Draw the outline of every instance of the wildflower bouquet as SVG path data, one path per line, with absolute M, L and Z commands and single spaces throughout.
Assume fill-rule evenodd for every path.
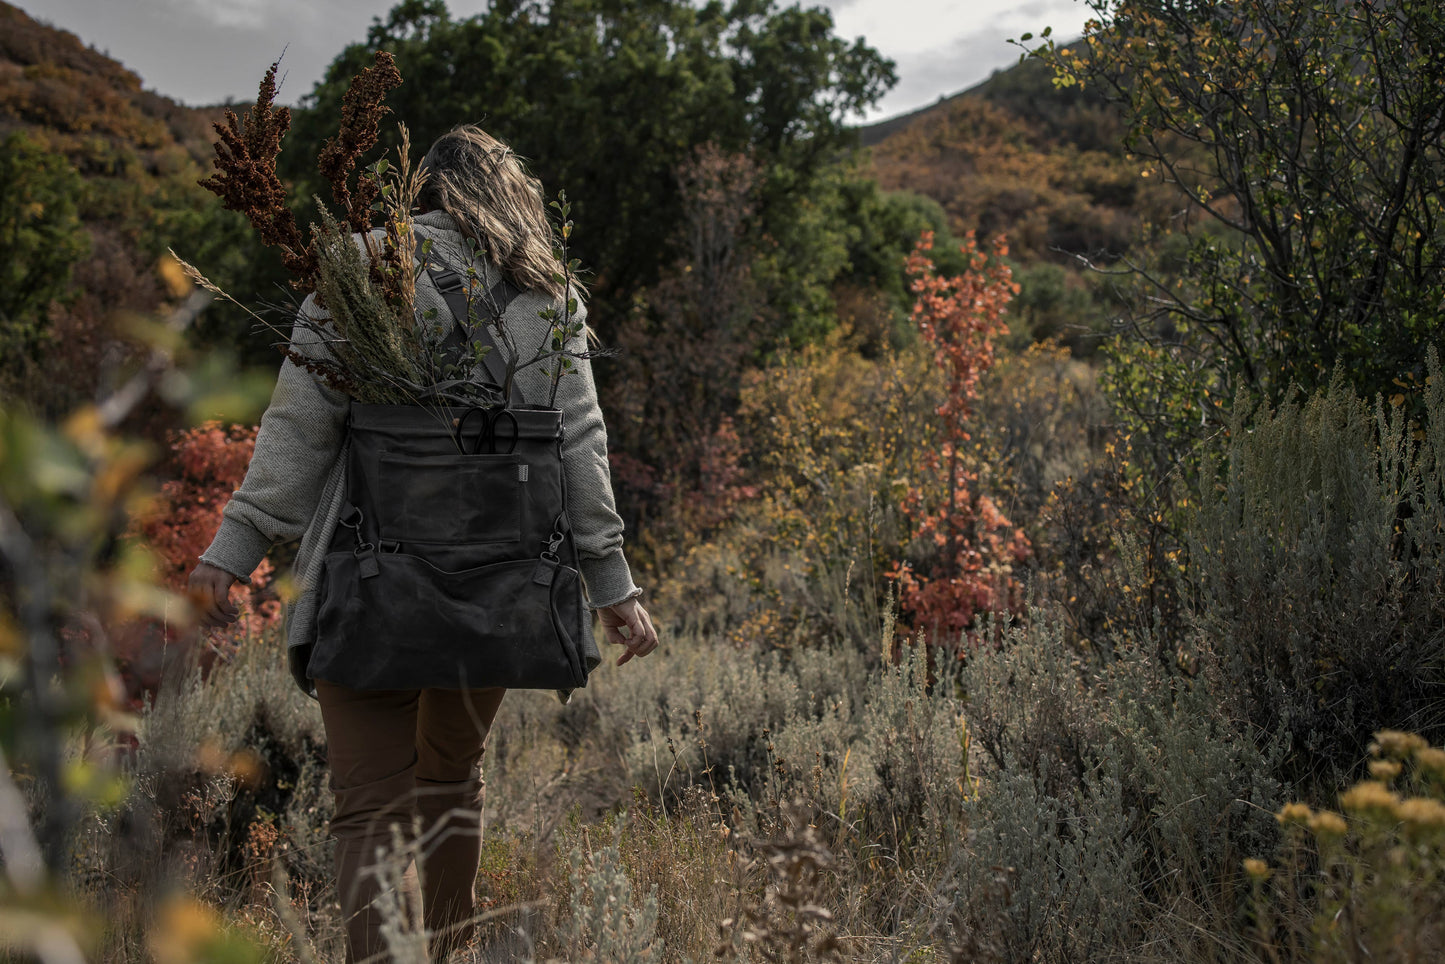
M 356 76 L 344 97 L 338 134 L 328 140 L 318 156 L 318 168 L 332 188 L 332 207 L 316 197 L 318 216 L 306 237 L 297 223 L 275 165 L 291 122 L 289 109 L 275 106 L 277 62 L 270 66 L 244 124 L 231 110 L 216 129 L 215 174 L 200 183 L 222 199 L 223 208 L 243 213 L 265 243 L 279 249 L 296 291 L 310 293 L 325 316 L 297 311 L 294 324 L 325 349 L 316 355 L 298 349 L 294 332 L 281 349 L 288 358 L 359 402 L 388 404 L 427 403 L 491 407 L 505 403 L 515 372 L 540 363 L 550 375 L 552 406 L 561 377 L 575 369 L 574 359 L 594 357 L 605 352 L 570 350 L 566 346 L 584 330 L 571 289 L 578 262 L 567 259 L 566 244 L 571 228 L 565 195 L 551 205 L 563 219 L 554 251 L 559 267 L 554 277 L 569 295 L 563 308 L 542 311 L 550 329 L 542 344 L 526 359 L 488 299 L 472 296 L 480 281 L 474 269 L 466 271 L 468 313 L 463 353 L 444 351 L 441 330 L 415 304 L 417 278 L 430 267 L 430 241 L 418 242 L 411 217 L 428 173 L 411 165 L 409 132 L 402 124 L 395 164 L 383 158 L 354 174 L 358 162 L 378 141 L 378 124 L 388 112 L 382 101 L 402 80 L 391 53 L 377 51 L 373 65 Z M 484 321 L 497 327 L 506 356 L 506 376 L 500 388 L 476 377 L 490 348 L 470 337 Z M 278 326 L 220 290 L 193 267 L 176 258 L 197 283 L 243 309 L 265 327 L 285 336 Z M 477 307 L 494 310 L 479 318 Z

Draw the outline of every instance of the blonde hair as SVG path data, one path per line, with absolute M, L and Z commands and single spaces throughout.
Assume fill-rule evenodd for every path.
M 553 251 L 553 230 L 545 210 L 542 186 L 511 148 L 476 125 L 460 125 L 434 141 L 421 163 L 427 177 L 417 200 L 426 208 L 445 211 L 453 217 L 463 235 L 472 238 L 510 281 L 522 288 L 542 290 L 554 298 L 561 298 L 564 288 L 552 275 L 562 269 Z M 582 295 L 582 285 L 573 278 L 574 293 Z

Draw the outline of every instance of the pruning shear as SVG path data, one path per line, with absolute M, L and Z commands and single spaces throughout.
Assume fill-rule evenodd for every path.
M 487 409 L 474 406 L 457 420 L 454 437 L 459 448 L 464 454 L 512 454 L 515 450 L 519 437 L 519 425 L 515 415 L 507 408 Z M 469 453 L 463 437 L 464 430 L 471 417 L 480 414 L 482 421 L 481 431 L 477 435 Z M 505 417 L 510 423 L 510 443 L 504 452 L 498 453 L 499 436 L 498 424 Z

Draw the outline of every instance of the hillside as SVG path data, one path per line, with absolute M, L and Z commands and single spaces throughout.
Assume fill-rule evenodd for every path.
M 1110 110 L 1076 90 L 1055 89 L 1044 64 L 1028 61 L 994 75 L 988 81 L 927 108 L 860 129 L 860 140 L 870 148 L 873 170 L 882 188 L 923 194 L 943 205 L 955 233 L 973 229 L 983 236 L 1006 233 L 1015 257 L 1022 261 L 1073 262 L 1075 254 L 1108 261 L 1122 254 L 1139 234 L 1141 219 L 1157 217 L 1160 198 L 1121 153 L 1122 125 Z
M 19 8 L 0 1 L 0 139 L 12 191 L 4 215 L 17 229 L 0 255 L 11 288 L 21 287 L 15 278 L 28 272 L 27 282 L 42 293 L 28 303 L 6 306 L 6 391 L 42 408 L 61 412 L 89 395 L 126 353 L 109 322 L 125 312 L 152 312 L 165 298 L 154 266 L 167 244 L 212 248 L 226 240 L 214 203 L 195 183 L 205 173 L 210 124 L 219 111 L 187 108 L 144 88 L 138 75 L 86 45 L 73 34 L 36 21 Z
M 1017 348 L 1041 338 L 1058 337 L 1078 354 L 1093 351 L 1116 312 L 1115 292 L 1082 262 L 1109 264 L 1128 254 L 1147 235 L 1146 226 L 1169 223 L 1171 195 L 1164 186 L 1141 176 L 1141 166 L 1123 154 L 1123 124 L 1113 110 L 1077 89 L 1057 89 L 1045 64 L 1027 60 L 966 91 L 918 111 L 859 129 L 860 141 L 867 147 L 871 171 L 882 189 L 921 195 L 941 205 L 953 234 L 975 231 L 980 238 L 1006 237 L 1022 290 L 1009 312 Z

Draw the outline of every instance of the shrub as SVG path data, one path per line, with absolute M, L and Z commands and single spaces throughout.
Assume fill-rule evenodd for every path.
M 928 254 L 932 246 L 932 232 L 925 232 L 907 262 L 916 299 L 912 314 L 944 377 L 944 393 L 937 411 L 941 424 L 936 444 L 923 450 L 923 474 L 935 488 L 925 493 L 925 485 L 912 484 L 905 498 L 916 544 L 924 546 L 924 559 L 898 567 L 899 600 L 915 624 L 928 631 L 933 642 L 952 647 L 972 628 L 976 614 L 1017 608 L 1019 587 L 1011 568 L 1030 554 L 1028 538 L 1007 519 L 989 497 L 978 491 L 978 471 L 966 456 L 972 440 L 969 424 L 982 375 L 993 365 L 995 340 L 1007 331 L 1001 316 L 1018 288 L 1002 259 L 1008 252 L 1002 237 L 995 240 L 992 258 L 978 248 L 971 232 L 961 250 L 968 267 L 955 277 L 940 276 Z
M 1445 635 L 1439 619 L 1445 608 L 1440 572 L 1445 563 L 1440 533 L 1445 506 L 1440 448 L 1445 424 L 1445 382 L 1432 352 L 1423 425 L 1411 425 L 1405 404 L 1365 403 L 1340 378 L 1306 399 L 1294 399 L 1249 421 L 1238 404 L 1222 458 L 1207 463 L 1195 513 L 1187 526 L 1189 608 L 1195 643 L 1234 711 L 1265 733 L 1285 733 L 1291 746 L 1288 777 L 1333 786 L 1364 751 L 1372 731 L 1383 726 L 1440 734 L 1445 718 L 1436 692 L 1445 668 Z
M 970 653 L 961 678 L 970 733 L 979 751 L 980 788 L 967 804 L 969 858 L 950 871 L 963 897 L 955 911 L 954 941 L 987 959 L 1095 960 L 1144 942 L 1180 949 L 1195 939 L 1192 922 L 1210 921 L 1225 934 L 1237 909 L 1229 891 L 1219 886 L 1237 866 L 1238 856 L 1273 840 L 1266 816 L 1280 793 L 1271 775 L 1278 753 L 1214 709 L 1219 698 L 1207 681 L 1181 677 L 1159 662 L 1151 639 L 1120 640 L 1114 647 L 1078 650 L 1067 641 L 1061 621 L 1035 610 L 1028 621 L 998 633 L 1000 643 Z

